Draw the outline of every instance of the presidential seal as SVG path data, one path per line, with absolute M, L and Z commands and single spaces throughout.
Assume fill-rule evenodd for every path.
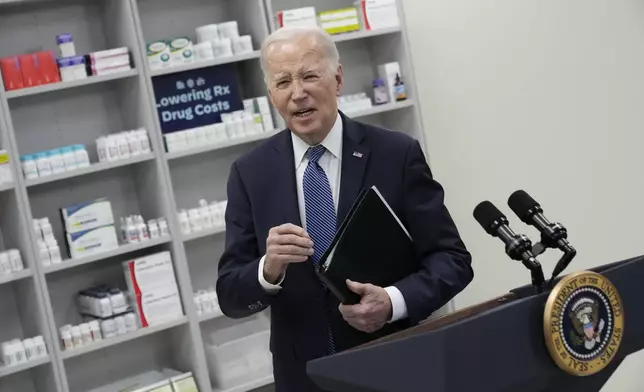
M 614 285 L 602 275 L 588 271 L 581 271 L 564 277 L 554 288 L 547 299 L 544 314 L 544 332 L 547 347 L 555 363 L 566 372 L 576 376 L 586 376 L 594 374 L 605 368 L 616 355 L 623 337 L 624 315 L 621 299 Z

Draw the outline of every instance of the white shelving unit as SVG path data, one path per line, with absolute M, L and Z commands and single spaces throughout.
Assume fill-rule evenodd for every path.
M 230 320 L 218 312 L 197 316 L 192 294 L 216 285 L 218 259 L 224 249 L 225 227 L 218 227 L 186 235 L 180 233 L 177 211 L 196 207 L 202 198 L 209 202 L 226 200 L 226 183 L 231 164 L 246 151 L 282 130 L 283 123 L 274 110 L 275 131 L 182 151 L 166 152 L 155 98 L 154 79 L 212 67 L 234 67 L 241 99 L 267 95 L 260 66 L 259 45 L 275 28 L 276 11 L 314 5 L 317 12 L 354 5 L 352 0 L 143 0 L 35 0 L 0 2 L 0 58 L 40 49 L 56 51 L 55 35 L 65 32 L 72 33 L 78 54 L 124 46 L 129 47 L 134 68 L 127 72 L 6 92 L 0 77 L 0 148 L 10 151 L 14 183 L 0 185 L 0 250 L 15 248 L 21 251 L 26 270 L 0 277 L 0 308 L 5 309 L 0 321 L 0 341 L 43 335 L 50 356 L 15 367 L 0 369 L 0 391 L 43 392 L 80 392 L 148 371 L 167 368 L 193 372 L 201 392 L 245 392 L 274 382 L 270 375 L 224 391 L 212 387 L 217 384 L 209 370 L 207 344 L 214 333 L 231 336 L 251 324 L 267 329 L 269 313 L 258 314 L 250 320 Z M 74 300 L 78 291 L 98 283 L 125 287 L 121 263 L 127 259 L 166 250 L 171 251 L 185 316 L 171 322 L 68 351 L 62 350 L 57 331 L 63 325 L 81 322 Z M 31 223 L 34 218 L 49 217 L 57 241 L 64 250 L 65 238 L 58 211 L 61 207 L 102 197 L 110 199 L 115 218 L 137 213 L 148 219 L 166 216 L 171 235 L 137 244 L 121 244 L 118 249 L 45 267 L 38 262 L 38 249 Z M 378 64 L 399 61 L 410 99 L 345 114 L 372 124 L 403 131 L 423 141 L 422 125 L 417 100 L 402 8 L 399 3 L 401 27 L 335 35 L 345 72 L 344 95 L 371 91 Z M 151 71 L 146 60 L 146 43 L 183 35 L 195 39 L 195 27 L 237 19 L 241 34 L 250 34 L 256 50 L 252 53 Z M 20 170 L 19 156 L 71 144 L 85 144 L 93 163 L 91 167 L 26 181 Z M 100 136 L 145 126 L 149 133 L 153 153 L 119 161 L 98 163 L 94 142 Z

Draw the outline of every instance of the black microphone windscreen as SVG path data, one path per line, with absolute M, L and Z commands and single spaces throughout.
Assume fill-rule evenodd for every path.
M 495 222 L 501 219 L 506 219 L 503 213 L 489 201 L 483 201 L 477 205 L 473 212 L 474 217 L 483 228 L 489 233 L 492 226 Z
M 517 190 L 509 197 L 508 201 L 508 205 L 519 218 L 523 219 L 527 217 L 528 212 L 536 207 L 540 207 L 539 203 L 538 203 L 529 195 L 523 190 Z

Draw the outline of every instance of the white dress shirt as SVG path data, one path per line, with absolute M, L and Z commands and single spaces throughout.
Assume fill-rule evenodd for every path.
M 320 143 L 327 149 L 320 158 L 318 162 L 327 175 L 331 188 L 335 210 L 337 215 L 338 204 L 340 189 L 341 168 L 343 133 L 343 124 L 339 113 L 331 130 L 325 139 Z M 307 152 L 310 147 L 307 143 L 294 134 L 291 134 L 294 154 L 294 163 L 296 170 L 296 176 L 298 197 L 299 211 L 300 216 L 303 227 L 306 231 L 306 222 L 305 203 L 303 187 L 303 176 L 309 162 Z M 395 321 L 407 317 L 407 307 L 402 293 L 394 286 L 384 288 L 390 297 L 392 305 L 392 319 L 389 321 Z M 265 280 L 263 272 L 265 257 L 264 255 L 260 261 L 258 275 L 259 282 L 265 290 L 269 292 L 274 293 L 280 290 L 284 278 L 284 274 L 278 283 L 274 285 Z

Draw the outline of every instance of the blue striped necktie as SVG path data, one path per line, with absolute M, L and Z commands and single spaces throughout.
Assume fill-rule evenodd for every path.
M 334 205 L 332 192 L 328 178 L 322 167 L 317 163 L 326 150 L 324 146 L 318 145 L 309 149 L 309 162 L 303 177 L 303 185 L 307 231 L 314 243 L 314 253 L 312 257 L 313 262 L 318 265 L 321 257 L 331 244 L 336 231 L 336 215 Z M 335 346 L 332 332 L 329 324 L 328 331 L 328 354 L 335 354 Z

